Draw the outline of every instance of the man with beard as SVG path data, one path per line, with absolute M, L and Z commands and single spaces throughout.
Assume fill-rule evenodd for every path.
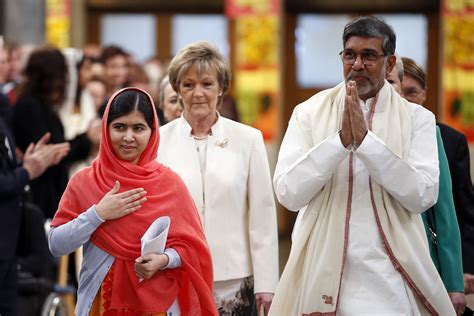
M 307 206 L 270 311 L 272 315 L 408 315 L 427 314 L 454 315 L 455 311 L 430 256 L 420 213 L 432 206 L 437 200 L 439 174 L 434 115 L 427 110 L 402 98 L 385 79 L 395 64 L 396 37 L 392 28 L 377 17 L 360 17 L 345 26 L 343 34 L 343 49 L 340 53 L 345 81 L 334 88 L 320 92 L 294 109 L 280 151 L 274 178 L 275 191 L 279 201 L 290 210 L 295 211 Z

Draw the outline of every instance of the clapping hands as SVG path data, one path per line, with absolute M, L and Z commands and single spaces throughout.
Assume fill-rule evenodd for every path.
M 51 135 L 50 133 L 46 133 L 36 144 L 32 143 L 28 146 L 23 156 L 23 166 L 27 171 L 31 180 L 35 179 L 45 172 L 50 166 L 56 165 L 66 156 L 70 149 L 70 144 L 67 142 L 56 144 L 47 144 L 50 139 Z

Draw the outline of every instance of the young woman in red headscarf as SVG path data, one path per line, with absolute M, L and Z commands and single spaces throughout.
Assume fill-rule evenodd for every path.
M 167 315 L 217 315 L 217 310 L 213 301 L 212 286 L 213 279 L 210 253 L 194 203 L 182 180 L 172 171 L 156 161 L 159 138 L 157 115 L 151 97 L 145 92 L 136 88 L 124 88 L 110 98 L 102 122 L 102 136 L 99 155 L 92 165 L 78 173 L 71 179 L 61 200 L 48 237 L 51 252 L 56 256 L 66 255 L 83 244 L 84 256 L 79 283 L 76 311 L 76 315 Z M 141 238 L 150 225 L 160 216 L 169 216 L 171 220 L 165 252 L 161 254 L 152 254 L 141 256 Z

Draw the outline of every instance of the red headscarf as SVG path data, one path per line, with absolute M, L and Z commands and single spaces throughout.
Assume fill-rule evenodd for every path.
M 188 191 L 180 177 L 168 168 L 158 163 L 156 159 L 159 140 L 158 123 L 156 112 L 151 97 L 145 92 L 137 88 L 125 88 L 115 93 L 108 102 L 102 122 L 102 135 L 99 154 L 90 167 L 82 170 L 71 179 L 59 205 L 51 226 L 59 226 L 74 219 L 81 213 L 100 201 L 104 195 L 112 189 L 116 180 L 120 182 L 120 192 L 142 187 L 147 191 L 147 200 L 139 210 L 121 218 L 105 222 L 93 233 L 91 240 L 95 245 L 115 257 L 115 269 L 112 285 L 111 308 L 118 309 L 126 308 L 149 313 L 166 311 L 177 297 L 183 315 L 217 315 L 217 310 L 213 300 L 212 285 L 213 280 L 211 256 L 202 228 L 198 212 Z M 146 94 L 153 106 L 154 125 L 150 139 L 137 164 L 121 160 L 114 152 L 110 139 L 107 119 L 110 107 L 116 97 L 122 93 L 131 90 L 135 90 Z M 180 256 L 182 264 L 180 268 L 159 271 L 150 279 L 139 283 L 134 270 L 134 260 L 140 256 L 140 239 L 151 223 L 159 217 L 167 215 L 171 220 L 166 247 L 175 249 Z

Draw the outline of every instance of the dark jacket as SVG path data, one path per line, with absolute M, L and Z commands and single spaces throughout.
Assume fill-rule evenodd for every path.
M 454 202 L 461 234 L 463 265 L 464 272 L 474 274 L 474 246 L 474 194 L 470 174 L 470 160 L 468 144 L 465 135 L 444 124 L 438 123 L 443 141 L 448 161 L 451 174 Z
M 24 191 L 24 187 L 28 184 L 29 176 L 27 172 L 18 162 L 15 155 L 15 146 L 9 130 L 2 116 L 0 116 L 0 218 L 0 261 L 12 260 L 15 256 L 21 221 L 21 211 L 22 195 Z M 5 96 L 0 95 L 0 108 L 10 106 L 7 102 Z
M 452 186 L 448 163 L 440 133 L 439 127 L 437 129 L 437 134 L 439 165 L 440 172 L 439 181 L 439 193 L 437 203 L 431 208 L 422 214 L 426 232 L 428 237 L 428 242 L 431 256 L 436 267 L 448 292 L 464 292 L 464 283 L 462 262 L 460 233 L 453 199 Z M 434 238 L 432 232 L 436 234 Z
M 63 125 L 57 113 L 50 107 L 43 104 L 31 97 L 24 97 L 19 100 L 15 107 L 13 115 L 13 130 L 15 139 L 19 148 L 24 152 L 30 143 L 35 143 L 47 132 L 51 132 L 51 138 L 50 143 L 60 143 L 65 142 Z M 68 180 L 68 171 L 69 163 L 86 158 L 92 145 L 85 134 L 81 134 L 74 139 L 70 141 L 71 149 L 69 153 L 58 165 L 50 167 L 45 173 L 30 183 L 33 202 L 42 209 L 46 218 L 52 218 L 57 209 L 59 201 L 66 187 Z

